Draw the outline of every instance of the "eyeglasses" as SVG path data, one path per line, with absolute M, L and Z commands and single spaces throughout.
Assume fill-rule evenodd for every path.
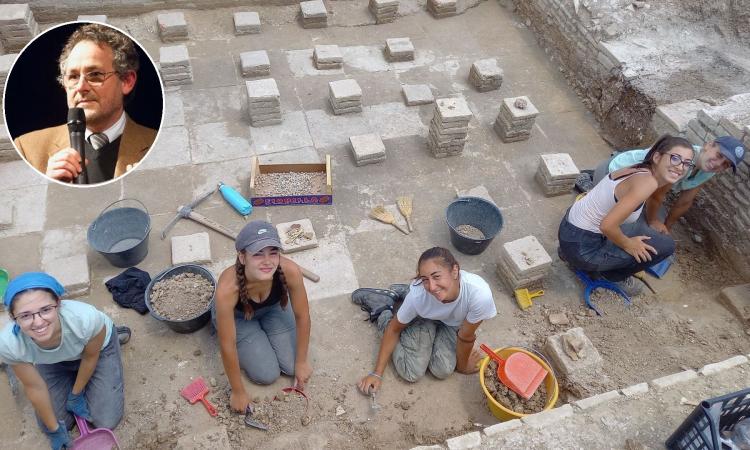
M 113 74 L 118 72 L 115 71 L 103 72 L 101 71 L 92 71 L 83 74 L 83 78 L 92 86 L 100 86 Z M 80 74 L 77 73 L 73 74 L 66 74 L 60 77 L 59 80 L 62 85 L 69 89 L 76 87 L 79 83 L 81 78 Z
M 683 159 L 681 155 L 677 154 L 669 154 L 670 158 L 670 164 L 673 166 L 677 166 L 682 165 L 684 169 L 689 170 L 696 166 L 692 159 Z
M 38 311 L 33 313 L 27 313 L 27 312 L 19 314 L 13 317 L 16 322 L 23 325 L 27 325 L 33 322 L 35 316 L 39 315 L 40 318 L 44 320 L 48 320 L 52 318 L 56 309 L 59 305 L 49 305 L 42 308 Z

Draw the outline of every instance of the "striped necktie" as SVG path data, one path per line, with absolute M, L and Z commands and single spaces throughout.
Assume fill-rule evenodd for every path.
M 97 150 L 101 148 L 109 143 L 109 139 L 105 133 L 93 133 L 88 138 L 90 143 L 95 150 Z

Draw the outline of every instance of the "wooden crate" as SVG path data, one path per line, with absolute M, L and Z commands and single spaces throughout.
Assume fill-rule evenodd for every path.
M 257 156 L 253 157 L 251 161 L 250 199 L 252 206 L 274 206 L 297 205 L 331 205 L 333 200 L 333 195 L 331 164 L 331 159 L 330 155 L 326 155 L 326 162 L 315 164 L 260 164 Z M 326 175 L 326 184 L 324 193 L 311 193 L 307 195 L 275 196 L 257 196 L 255 193 L 256 182 L 259 175 L 270 173 L 283 173 L 285 172 L 324 172 Z

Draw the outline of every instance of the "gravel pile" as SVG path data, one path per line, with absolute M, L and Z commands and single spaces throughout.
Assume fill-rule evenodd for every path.
M 163 318 L 170 320 L 186 320 L 195 318 L 207 310 L 214 292 L 214 286 L 212 281 L 200 275 L 192 273 L 181 273 L 174 276 L 160 280 L 152 286 L 149 298 L 151 309 Z
M 326 174 L 323 172 L 280 172 L 278 173 L 272 173 L 260 174 L 256 179 L 256 183 L 254 193 L 255 196 L 284 196 L 325 194 Z

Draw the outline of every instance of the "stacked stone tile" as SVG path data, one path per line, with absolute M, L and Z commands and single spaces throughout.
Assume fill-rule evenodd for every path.
M 428 85 L 402 85 L 402 90 L 407 106 L 413 106 L 427 104 L 434 102 L 434 97 L 430 88 Z
M 335 81 L 329 82 L 329 100 L 333 109 L 334 114 L 339 115 L 354 112 L 362 112 L 362 91 L 356 80 L 349 79 Z
M 491 58 L 476 61 L 472 64 L 469 75 L 469 82 L 480 92 L 484 92 L 499 89 L 503 80 L 503 70 L 500 68 L 496 59 Z
M 497 266 L 497 272 L 499 276 L 510 290 L 527 287 L 534 283 L 543 279 L 549 271 L 552 263 L 552 259 L 537 239 L 532 235 L 503 244 Z
M 378 134 L 367 134 L 365 135 L 351 136 L 350 141 L 353 155 L 357 166 L 362 166 L 368 164 L 372 164 L 384 161 L 386 158 L 385 148 L 383 142 Z
M 235 12 L 233 16 L 234 20 L 235 30 L 235 35 L 256 34 L 260 33 L 260 20 L 258 12 Z
M 505 143 L 525 140 L 529 138 L 535 119 L 539 112 L 525 95 L 520 97 L 508 98 L 504 99 L 499 113 L 494 124 L 494 128 L 501 139 Z
M 92 22 L 107 23 L 107 19 L 108 20 L 106 15 L 79 15 L 77 18 L 78 21 L 88 22 Z
M 270 61 L 267 52 L 263 50 L 256 51 L 244 52 L 240 54 L 240 59 L 242 74 L 247 77 L 270 76 Z
M 339 45 L 316 45 L 314 49 L 313 60 L 315 66 L 318 70 L 335 69 L 340 69 L 343 65 L 343 56 L 338 46 Z
M 33 14 L 28 4 L 8 4 L 4 5 L 0 5 L 0 41 L 5 51 L 16 51 L 22 49 L 32 38 L 38 34 L 39 28 L 33 16 Z
M 186 45 L 175 45 L 177 46 L 160 47 L 160 70 L 163 82 L 165 86 L 169 86 L 191 84 L 193 81 L 192 67 L 190 61 Z
M 160 37 L 163 42 L 171 42 L 185 40 L 188 38 L 188 30 L 186 21 L 183 12 L 171 12 L 157 15 L 157 24 L 159 29 Z
M 393 22 L 397 16 L 399 3 L 398 0 L 369 0 L 369 9 L 375 17 L 377 24 Z
M 385 53 L 387 60 L 392 62 L 401 61 L 409 61 L 414 60 L 414 46 L 408 37 L 402 38 L 391 38 L 386 40 Z
M 302 26 L 307 29 L 310 28 L 327 28 L 327 11 L 325 5 L 322 0 L 312 0 L 310 1 L 306 1 L 300 2 Z
M 457 0 L 427 0 L 427 10 L 436 18 L 441 18 L 446 17 L 453 16 L 457 14 Z
M 568 153 L 560 153 L 558 154 L 549 154 L 541 155 L 538 169 L 536 173 L 535 178 L 542 188 L 547 197 L 569 193 L 574 188 L 576 180 L 580 172 Z
M 0 123 L 0 162 L 4 162 L 14 160 L 21 159 L 20 156 L 13 146 L 9 135 L 7 129 L 6 125 Z
M 270 125 L 280 124 L 282 120 L 280 100 L 280 95 L 277 84 L 273 78 L 248 81 L 245 82 L 248 95 L 248 108 L 251 124 L 255 127 L 260 127 Z
M 460 97 L 448 98 L 437 99 L 433 118 L 430 123 L 428 138 L 428 145 L 433 155 L 438 158 L 461 154 L 462 153 L 468 133 L 468 125 L 471 118 L 472 114 L 464 98 Z
M 5 55 L 0 55 L 0 101 L 3 97 L 3 94 L 8 75 L 13 64 L 18 55 L 19 54 L 7 54 Z

